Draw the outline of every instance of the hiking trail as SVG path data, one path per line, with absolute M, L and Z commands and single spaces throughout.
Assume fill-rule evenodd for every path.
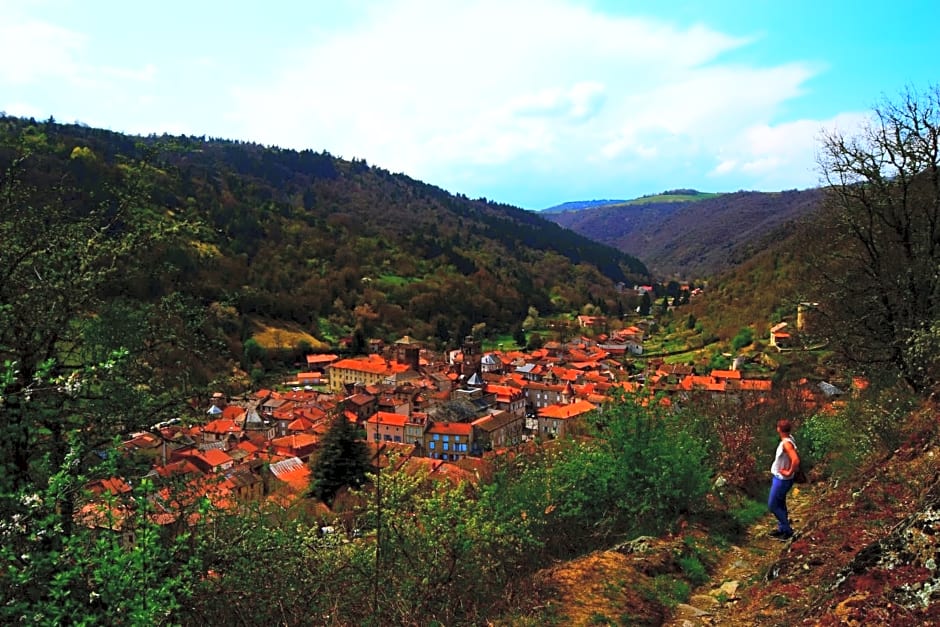
M 688 602 L 677 606 L 671 619 L 663 624 L 668 627 L 691 627 L 733 625 L 737 627 L 777 625 L 786 619 L 786 608 L 767 607 L 754 615 L 753 608 L 744 609 L 741 601 L 766 582 L 770 570 L 793 540 L 784 541 L 768 536 L 769 532 L 776 528 L 776 521 L 769 512 L 748 529 L 740 544 L 730 546 L 721 557 L 708 582 L 694 589 Z M 813 484 L 799 484 L 792 489 L 787 500 L 792 524 L 796 533 L 794 539 L 798 538 L 813 496 L 814 488 Z

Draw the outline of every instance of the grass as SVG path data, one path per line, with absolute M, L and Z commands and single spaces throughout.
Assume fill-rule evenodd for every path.
M 731 510 L 731 514 L 737 524 L 743 528 L 747 528 L 751 526 L 767 514 L 767 507 L 766 503 L 748 499 L 742 502 L 740 506 Z
M 501 350 L 505 351 L 514 350 L 520 350 L 525 347 L 519 347 L 513 338 L 512 334 L 504 334 L 493 338 L 484 339 L 482 347 L 484 351 L 490 351 Z
M 318 328 L 325 341 L 331 345 L 335 345 L 339 339 L 349 333 L 349 329 L 344 329 L 332 323 L 328 318 L 320 317 L 317 323 Z
M 623 205 L 638 205 L 654 203 L 686 202 L 703 200 L 717 197 L 721 195 L 720 193 L 710 193 L 700 192 L 696 194 L 661 194 L 650 196 L 645 196 L 628 201 Z
M 252 336 L 263 348 L 271 350 L 291 349 L 297 346 L 300 342 L 305 341 L 315 350 L 327 350 L 331 346 L 295 325 L 287 325 L 275 326 L 262 322 L 255 322 L 255 331 Z
M 697 586 L 703 584 L 708 581 L 709 577 L 707 570 L 697 556 L 687 556 L 679 559 L 679 564 L 683 573 L 690 583 Z
M 647 598 L 656 602 L 665 607 L 674 608 L 680 603 L 684 603 L 688 600 L 691 593 L 691 587 L 687 582 L 668 575 L 657 575 L 651 581 L 649 586 L 645 591 Z
M 414 277 L 405 277 L 393 274 L 383 274 L 378 277 L 377 281 L 382 284 L 390 286 L 401 287 L 422 280 Z

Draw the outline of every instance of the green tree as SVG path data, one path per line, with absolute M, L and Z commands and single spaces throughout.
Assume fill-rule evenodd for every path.
M 268 356 L 267 350 L 254 338 L 248 338 L 243 345 L 243 350 L 246 363 L 249 367 L 255 364 L 262 364 L 262 366 L 267 362 Z
M 731 347 L 734 351 L 738 351 L 746 346 L 750 345 L 753 341 L 753 330 L 748 327 L 742 327 L 731 341 Z
M 72 444 L 90 450 L 106 446 L 119 431 L 134 427 L 148 412 L 132 410 L 150 400 L 139 385 L 158 383 L 153 368 L 139 367 L 149 360 L 175 357 L 171 339 L 155 331 L 161 315 L 144 304 L 124 307 L 129 302 L 108 297 L 121 276 L 133 276 L 139 268 L 154 260 L 146 255 L 166 242 L 173 228 L 157 213 L 145 208 L 145 196 L 132 180 L 117 182 L 114 188 L 87 191 L 66 177 L 53 186 L 41 185 L 42 155 L 26 155 L 9 164 L 0 180 L 0 264 L 0 357 L 5 365 L 0 384 L 0 400 L 4 416 L 0 430 L 0 484 L 9 495 L 43 480 L 61 468 L 73 432 L 83 436 Z M 100 322 L 123 306 L 124 315 L 112 316 L 123 325 L 122 333 Z M 124 409 L 117 401 L 129 402 Z
M 368 449 L 363 441 L 359 440 L 355 429 L 348 419 L 341 412 L 334 419 L 329 430 L 325 435 L 319 451 L 312 465 L 313 483 L 310 494 L 330 506 L 338 491 L 344 487 L 360 487 L 365 481 L 370 468 L 370 462 Z
M 656 402 L 625 395 L 604 414 L 602 424 L 607 444 L 618 468 L 617 479 L 619 487 L 617 504 L 634 529 L 654 532 L 661 531 L 682 512 L 702 511 L 705 507 L 712 469 L 708 463 L 706 443 L 689 430 L 690 420 Z
M 122 561 L 114 556 L 114 545 L 102 544 L 75 522 L 85 480 L 114 470 L 102 462 L 117 436 L 185 410 L 185 398 L 175 394 L 182 387 L 189 345 L 186 339 L 199 325 L 184 302 L 171 296 L 147 304 L 119 295 L 136 277 L 159 268 L 159 257 L 184 230 L 151 207 L 139 166 L 128 166 L 124 175 L 105 184 L 74 179 L 66 172 L 49 181 L 49 154 L 20 152 L 12 162 L 0 164 L 0 360 L 0 520 L 23 523 L 4 528 L 1 611 L 43 617 L 51 624 L 58 622 L 50 614 L 82 580 L 102 601 L 106 584 L 113 599 L 124 594 L 143 618 L 149 600 L 135 596 L 119 582 L 87 581 Z M 80 599 L 68 619 L 73 623 L 107 622 L 94 604 Z M 127 559 L 163 559 L 145 535 L 139 551 Z M 170 594 L 182 593 L 173 583 Z M 69 567 L 80 564 L 80 575 Z
M 196 551 L 202 559 L 204 572 L 211 574 L 189 581 L 193 591 L 192 600 L 175 615 L 183 625 L 234 625 L 239 624 L 270 625 L 355 624 L 341 620 L 336 612 L 344 596 L 350 595 L 361 604 L 369 592 L 368 575 L 371 571 L 371 547 L 358 543 L 340 542 L 341 534 L 321 535 L 316 521 L 293 509 L 285 511 L 281 506 L 265 506 L 254 504 L 243 508 L 236 514 L 216 513 L 211 522 L 200 529 L 194 540 Z
M 367 353 L 367 344 L 365 336 L 361 329 L 356 328 L 353 334 L 349 350 L 354 355 L 361 355 Z
M 362 597 L 354 599 L 344 594 L 347 624 L 387 625 L 428 624 L 482 624 L 499 607 L 524 572 L 533 565 L 532 554 L 538 543 L 530 531 L 530 519 L 505 506 L 504 497 L 496 486 L 489 485 L 478 488 L 468 482 L 452 483 L 430 480 L 426 467 L 408 473 L 384 469 L 372 484 L 381 486 L 381 499 L 370 499 L 367 515 L 371 528 L 381 525 L 377 539 L 380 543 L 373 583 L 373 603 L 365 604 Z
M 830 245 L 816 254 L 813 264 L 821 279 L 817 296 L 827 334 L 843 358 L 874 375 L 887 367 L 919 392 L 933 390 L 938 382 L 938 354 L 931 326 L 940 318 L 940 181 L 940 85 L 924 91 L 907 90 L 895 101 L 887 101 L 877 106 L 867 125 L 857 134 L 845 135 L 835 130 L 823 136 L 819 164 L 827 185 L 827 206 L 832 211 L 825 235 Z M 928 343 L 928 351 L 919 346 L 922 339 Z

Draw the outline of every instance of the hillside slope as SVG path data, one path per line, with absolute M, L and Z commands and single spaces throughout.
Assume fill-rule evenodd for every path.
M 713 276 L 746 260 L 769 239 L 792 223 L 818 210 L 822 196 L 821 189 L 800 191 L 795 190 L 771 193 L 757 192 L 737 192 L 689 202 L 656 202 L 614 205 L 545 215 L 559 224 L 598 241 L 615 247 L 639 258 L 659 277 L 704 278 Z
M 797 535 L 788 543 L 768 538 L 774 519 L 768 512 L 729 543 L 712 539 L 718 530 L 693 524 L 663 538 L 643 538 L 551 567 L 537 574 L 532 581 L 533 597 L 522 619 L 515 617 L 497 624 L 524 625 L 532 618 L 568 625 L 633 624 L 690 627 L 708 626 L 789 627 L 796 625 L 886 625 L 915 626 L 940 624 L 940 478 L 936 466 L 940 445 L 935 406 L 928 403 L 905 418 L 897 428 L 898 448 L 878 453 L 849 475 L 838 471 L 838 460 L 826 460 L 826 474 L 811 474 L 811 483 L 797 486 L 789 501 Z M 691 587 L 680 557 L 696 546 L 714 547 L 700 554 L 711 562 L 707 581 Z
M 143 210 L 160 214 L 174 223 L 180 239 L 166 249 L 151 252 L 152 276 L 130 278 L 115 291 L 145 299 L 178 292 L 206 306 L 216 303 L 227 315 L 229 336 L 245 338 L 256 320 L 293 322 L 318 339 L 334 340 L 358 332 L 364 337 L 396 338 L 405 334 L 440 345 L 462 338 L 482 322 L 490 332 L 506 332 L 521 324 L 530 305 L 545 313 L 576 310 L 589 301 L 616 306 L 616 282 L 645 280 L 649 272 L 639 260 L 565 229 L 533 213 L 512 207 L 453 195 L 431 185 L 370 166 L 363 160 L 346 161 L 327 154 L 197 137 L 154 136 L 136 137 L 93 128 L 0 117 L 0 172 L 16 162 L 25 183 L 36 190 L 62 189 L 77 211 L 90 211 L 97 197 L 134 195 Z

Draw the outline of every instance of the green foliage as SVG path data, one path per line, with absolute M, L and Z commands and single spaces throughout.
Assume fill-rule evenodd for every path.
M 679 604 L 688 601 L 691 591 L 689 584 L 683 580 L 670 575 L 662 574 L 652 578 L 644 592 L 645 597 L 665 607 L 674 608 Z
M 380 536 L 383 540 L 378 557 L 378 606 L 373 608 L 375 624 L 428 624 L 438 621 L 442 624 L 476 624 L 502 602 L 510 586 L 522 571 L 532 568 L 531 551 L 536 544 L 526 517 L 506 515 L 501 496 L 490 486 L 477 493 L 469 483 L 428 482 L 427 472 L 417 471 L 412 474 L 384 472 L 373 482 L 381 489 L 381 501 L 370 500 L 368 512 L 372 521 L 381 520 Z
M 606 411 L 603 417 L 603 434 L 620 470 L 619 480 L 623 482 L 627 490 L 618 504 L 624 513 L 631 517 L 639 528 L 655 528 L 664 521 L 671 521 L 681 512 L 700 510 L 704 505 L 710 479 L 705 442 L 692 433 L 677 414 L 666 410 L 657 402 L 642 403 L 635 397 L 626 397 Z
M 190 597 L 192 584 L 199 572 L 198 558 L 189 551 L 189 533 L 167 537 L 152 519 L 155 487 L 145 479 L 136 487 L 133 501 L 122 502 L 113 496 L 87 502 L 82 511 L 82 526 L 73 529 L 61 509 L 64 492 L 80 490 L 83 478 L 72 471 L 79 460 L 71 453 L 62 470 L 50 477 L 45 489 L 39 494 L 21 490 L 15 496 L 16 511 L 0 525 L 0 561 L 4 574 L 0 586 L 4 601 L 0 606 L 0 620 L 9 625 L 27 619 L 38 624 L 111 625 L 155 625 L 172 624 L 177 613 Z
M 838 477 L 851 477 L 872 453 L 894 451 L 900 444 L 903 419 L 912 409 L 915 401 L 910 394 L 897 386 L 875 393 L 864 399 L 854 399 L 837 412 L 812 415 L 800 425 L 798 435 L 801 459 L 805 456 L 808 461 L 818 467 L 820 471 Z
M 585 441 L 564 439 L 505 465 L 496 476 L 493 483 L 498 502 L 493 507 L 511 517 L 524 517 L 541 540 L 546 558 L 570 556 L 575 553 L 607 545 L 612 539 L 665 530 L 680 512 L 701 511 L 704 506 L 711 472 L 706 463 L 704 444 L 683 428 L 677 418 L 627 399 L 605 409 L 597 420 L 600 437 Z
M 801 424 L 799 432 L 799 447 L 802 461 L 803 456 L 817 460 L 825 460 L 830 471 L 839 476 L 843 476 L 851 472 L 859 460 L 870 451 L 870 444 L 857 434 L 850 418 L 845 411 L 832 414 L 814 414 Z
M 707 582 L 709 578 L 707 569 L 697 556 L 691 555 L 679 557 L 679 565 L 682 572 L 685 577 L 691 584 L 696 586 L 701 585 Z
M 754 339 L 754 334 L 752 329 L 748 327 L 745 327 L 740 329 L 736 335 L 731 339 L 731 347 L 734 351 L 738 351 L 752 343 Z
M 746 529 L 752 526 L 756 522 L 767 516 L 767 506 L 765 502 L 748 499 L 743 499 L 737 507 L 733 507 L 730 511 L 732 517 L 740 529 Z
M 708 364 L 708 369 L 713 370 L 717 369 L 722 370 L 730 369 L 732 365 L 732 358 L 720 352 L 714 352 L 710 358 Z
M 532 212 L 480 200 L 473 201 L 357 161 L 347 162 L 325 153 L 299 152 L 243 143 L 182 137 L 130 138 L 116 133 L 52 123 L 40 127 L 4 116 L 0 125 L 0 167 L 6 168 L 10 145 L 25 145 L 41 156 L 43 173 L 30 174 L 30 184 L 48 190 L 66 174 L 81 182 L 80 195 L 100 197 L 107 186 L 126 177 L 146 187 L 153 198 L 148 217 L 168 216 L 192 226 L 189 238 L 153 249 L 162 262 L 125 280 L 122 291 L 138 297 L 179 292 L 207 303 L 226 302 L 243 322 L 260 319 L 290 320 L 311 329 L 318 320 L 330 321 L 330 329 L 317 325 L 327 338 L 341 339 L 360 326 L 367 338 L 395 339 L 407 333 L 421 340 L 444 343 L 466 336 L 474 324 L 486 324 L 487 332 L 505 333 L 525 317 L 530 307 L 550 311 L 553 294 L 569 308 L 578 308 L 598 298 L 614 299 L 617 281 L 647 280 L 648 272 L 638 260 L 562 228 Z
M 217 514 L 197 535 L 193 546 L 204 561 L 205 576 L 192 581 L 192 601 L 178 613 L 178 621 L 191 625 L 228 625 L 244 623 L 272 625 L 331 624 L 331 614 L 335 618 L 339 603 L 348 596 L 367 608 L 371 592 L 368 582 L 374 566 L 372 547 L 348 542 L 342 534 L 320 534 L 318 522 L 297 512 L 261 506 L 244 509 L 237 514 Z
M 250 365 L 257 364 L 263 364 L 267 363 L 268 356 L 267 351 L 255 338 L 248 338 L 243 345 L 243 350 L 246 363 Z
M 82 490 L 86 479 L 113 476 L 117 465 L 108 462 L 114 437 L 186 411 L 187 386 L 201 380 L 200 360 L 210 339 L 205 336 L 201 311 L 186 295 L 163 291 L 164 270 L 190 235 L 188 223 L 168 217 L 151 205 L 150 169 L 144 164 L 134 164 L 110 177 L 94 177 L 99 161 L 80 154 L 64 172 L 56 172 L 54 156 L 44 152 L 19 152 L 0 137 L 0 238 L 5 243 L 0 249 L 0 341 L 0 406 L 4 418 L 0 427 L 0 514 L 3 538 L 0 610 L 6 623 L 28 618 L 46 624 L 161 624 L 185 596 L 192 574 L 175 541 L 185 542 L 185 535 L 166 541 L 149 518 L 152 486 L 142 481 L 132 503 L 105 502 L 105 514 L 88 513 Z M 125 547 L 116 529 L 134 533 L 134 541 Z

